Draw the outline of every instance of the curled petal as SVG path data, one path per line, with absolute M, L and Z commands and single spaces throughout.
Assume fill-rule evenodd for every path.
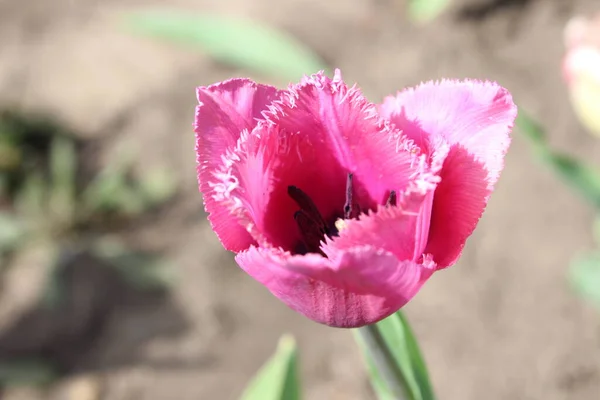
M 483 165 L 474 159 L 472 155 L 463 148 L 455 145 L 451 150 L 445 161 L 441 174 L 441 181 L 435 193 L 431 213 L 429 240 L 425 252 L 433 254 L 435 260 L 440 268 L 446 267 L 455 263 L 461 254 L 467 239 L 471 235 L 484 211 L 491 191 L 486 175 L 487 171 Z
M 337 251 L 355 247 L 367 243 L 372 246 L 392 253 L 397 259 L 418 262 L 422 259 L 423 253 L 427 244 L 433 187 L 429 191 L 412 193 L 401 199 L 399 205 L 390 207 L 379 206 L 377 210 L 362 215 L 356 220 L 345 220 L 340 227 L 339 236 L 332 239 L 328 239 L 322 250 L 330 257 L 334 257 Z
M 445 157 L 436 157 L 441 166 L 440 175 L 441 179 L 434 196 L 429 238 L 425 253 L 431 253 L 440 267 L 450 266 L 457 260 L 468 237 L 473 231 L 486 206 L 489 197 L 504 165 L 504 157 L 510 143 L 510 132 L 517 114 L 517 110 L 508 91 L 496 84 L 489 82 L 444 80 L 440 82 L 429 82 L 412 89 L 406 90 L 386 99 L 380 108 L 381 113 L 390 120 L 434 159 L 437 153 L 443 153 Z
M 197 88 L 197 93 L 199 104 L 196 109 L 195 123 L 197 164 L 197 171 L 200 191 L 204 194 L 204 202 L 206 211 L 210 213 L 209 219 L 213 228 L 226 248 L 232 251 L 238 251 L 246 248 L 254 241 L 245 229 L 230 214 L 229 210 L 220 202 L 215 199 L 214 184 L 214 175 L 222 165 L 223 158 L 227 153 L 235 148 L 243 130 L 251 130 L 262 117 L 262 113 L 266 110 L 268 105 L 280 94 L 276 88 L 270 86 L 257 84 L 247 79 L 232 79 L 225 82 L 206 87 Z
M 356 247 L 339 253 L 331 260 L 315 254 L 296 256 L 272 249 L 252 247 L 238 254 L 236 260 L 243 270 L 265 286 L 277 297 L 291 308 L 317 322 L 334 327 L 352 328 L 374 323 L 388 316 L 402 307 L 416 294 L 424 282 L 430 277 L 434 270 L 429 259 L 422 265 L 408 261 L 400 261 L 391 253 L 368 246 Z
M 487 172 L 488 187 L 493 188 L 504 165 L 504 156 L 510 144 L 510 132 L 517 114 L 517 109 L 509 92 L 495 83 L 470 80 L 462 81 L 443 80 L 439 82 L 428 82 L 416 87 L 399 92 L 397 96 L 386 98 L 380 108 L 381 115 L 387 118 L 412 139 L 425 144 L 430 153 L 434 152 L 437 144 L 445 142 L 450 146 L 459 145 L 472 154 L 474 159 L 483 164 Z

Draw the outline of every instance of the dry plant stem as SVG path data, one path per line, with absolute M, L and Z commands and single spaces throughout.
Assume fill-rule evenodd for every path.
M 407 389 L 407 384 L 402 373 L 396 363 L 393 355 L 387 345 L 376 324 L 372 324 L 359 328 L 359 333 L 362 337 L 369 352 L 373 362 L 377 370 L 386 384 L 390 392 L 396 400 L 412 400 Z

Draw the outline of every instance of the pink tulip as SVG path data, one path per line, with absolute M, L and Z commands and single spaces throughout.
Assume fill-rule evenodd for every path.
M 368 102 L 356 87 L 348 87 L 337 70 L 332 80 L 320 72 L 282 90 L 245 79 L 234 79 L 197 89 L 198 101 L 195 124 L 199 184 L 212 227 L 226 249 L 235 252 L 238 265 L 288 306 L 315 321 L 334 327 L 358 327 L 380 321 L 405 305 L 434 272 L 455 264 L 482 214 L 502 170 L 517 110 L 508 91 L 492 82 L 446 80 L 426 83 L 385 99 L 381 106 Z

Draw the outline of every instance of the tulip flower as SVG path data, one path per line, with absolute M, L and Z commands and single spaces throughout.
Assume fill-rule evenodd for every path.
M 435 272 L 454 264 L 459 258 L 466 241 L 476 227 L 503 168 L 504 157 L 510 143 L 510 133 L 517 111 L 509 92 L 493 82 L 443 80 L 425 83 L 387 98 L 379 105 L 369 102 L 357 87 L 347 87 L 337 69 L 332 80 L 320 72 L 282 90 L 245 79 L 234 79 L 197 89 L 198 102 L 195 123 L 198 180 L 210 224 L 225 248 L 235 253 L 238 265 L 288 306 L 317 322 L 335 327 L 358 327 L 377 322 L 403 307 Z
M 581 17 L 573 18 L 567 25 L 564 32 L 565 43 L 567 50 L 563 62 L 563 74 L 569 89 L 571 102 L 580 122 L 592 133 L 600 136 L 600 14 L 591 20 Z

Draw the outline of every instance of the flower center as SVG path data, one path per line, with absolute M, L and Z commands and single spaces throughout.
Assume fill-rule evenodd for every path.
M 360 205 L 354 200 L 353 179 L 353 173 L 348 173 L 346 182 L 345 201 L 343 208 L 343 212 L 338 215 L 334 215 L 333 221 L 329 223 L 325 220 L 312 200 L 306 193 L 294 185 L 288 186 L 288 194 L 296 203 L 301 208 L 294 213 L 294 218 L 301 234 L 301 241 L 296 247 L 295 252 L 299 254 L 314 253 L 325 255 L 319 246 L 326 236 L 331 238 L 338 235 L 339 232 L 337 226 L 341 216 L 344 220 L 353 219 L 357 219 L 362 211 Z M 389 194 L 386 201 L 386 206 L 395 206 L 397 202 L 397 197 L 396 193 L 393 189 Z

